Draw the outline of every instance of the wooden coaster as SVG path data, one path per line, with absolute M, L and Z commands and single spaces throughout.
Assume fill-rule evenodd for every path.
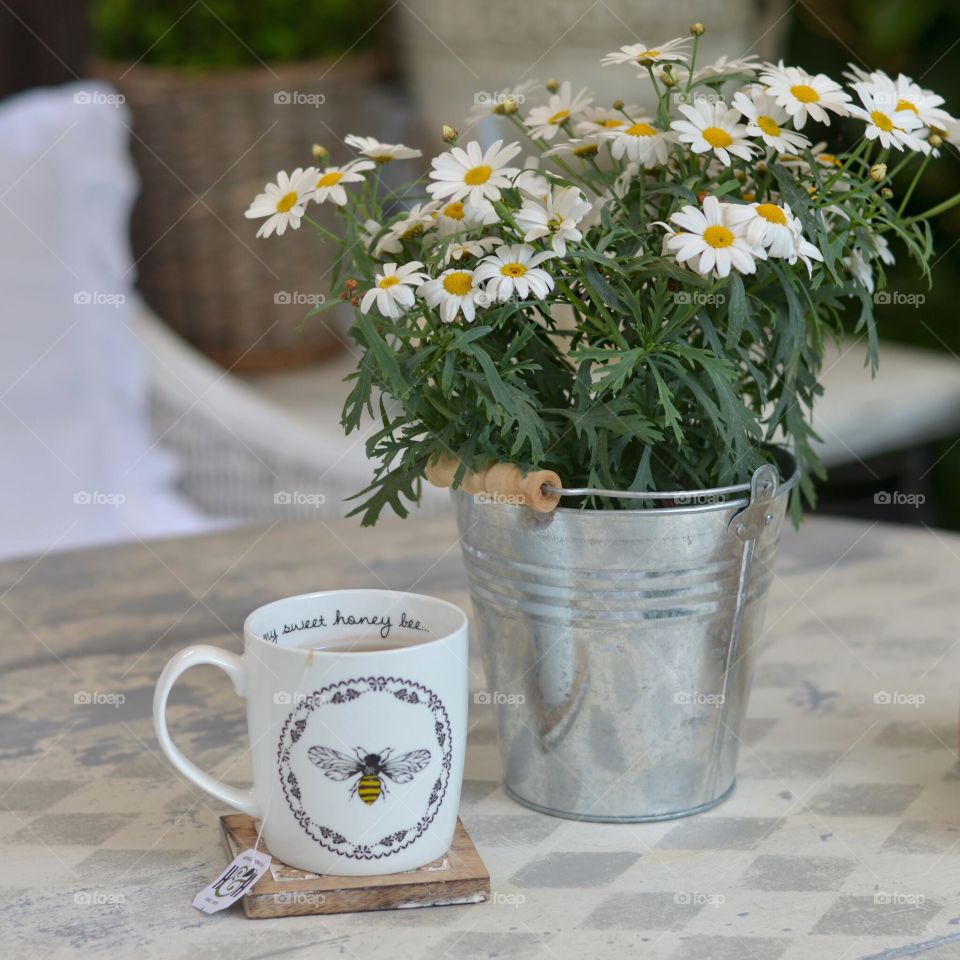
M 294 868 L 276 860 L 242 900 L 244 912 L 248 918 L 268 918 L 369 911 L 485 902 L 490 898 L 490 880 L 489 875 L 471 839 L 458 818 L 453 844 L 445 856 L 414 871 L 377 876 L 340 877 L 314 874 Z M 220 817 L 227 860 L 233 860 L 240 852 L 254 847 L 260 822 L 244 814 L 233 814 Z M 258 849 L 269 852 L 261 840 Z

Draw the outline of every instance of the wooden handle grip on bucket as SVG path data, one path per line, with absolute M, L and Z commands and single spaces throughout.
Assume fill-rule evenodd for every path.
M 538 470 L 522 475 L 518 465 L 505 463 L 493 463 L 484 470 L 476 472 L 466 472 L 459 488 L 470 494 L 485 494 L 495 497 L 509 498 L 507 502 L 527 505 L 538 512 L 551 512 L 560 502 L 560 494 L 545 492 L 544 486 L 559 488 L 562 484 L 559 475 L 549 470 Z M 426 478 L 432 485 L 443 488 L 452 486 L 454 477 L 460 464 L 455 458 L 444 457 L 436 463 L 429 462 L 426 469 Z

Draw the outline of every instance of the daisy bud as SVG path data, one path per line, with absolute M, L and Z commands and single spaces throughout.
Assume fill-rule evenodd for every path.
M 742 184 L 746 183 L 747 178 L 747 174 L 742 170 L 738 169 L 734 171 L 734 177 Z
M 313 158 L 318 162 L 322 162 L 328 160 L 330 156 L 329 150 L 321 145 L 319 144 L 313 144 L 311 150 Z
M 871 166 L 869 170 L 869 176 L 872 181 L 879 183 L 885 179 L 887 174 L 887 167 L 885 163 L 878 163 Z
M 759 161 L 756 165 L 756 170 L 760 175 L 767 173 L 767 165 L 765 161 Z
M 559 89 L 560 85 L 558 81 L 554 78 L 550 78 L 546 83 L 546 89 L 551 93 L 556 93 Z
M 704 24 L 697 22 L 692 24 L 690 28 L 690 35 L 697 37 L 702 36 L 706 31 Z
M 348 291 L 356 290 L 359 284 L 357 280 L 351 278 L 345 281 L 344 286 Z
M 458 139 L 459 135 L 458 131 L 448 125 L 444 124 L 442 127 L 442 140 L 448 144 L 454 144 Z
M 929 145 L 934 149 L 940 149 L 943 145 L 943 139 L 938 133 L 932 133 L 928 138 Z
M 742 199 L 747 203 L 753 203 L 756 199 L 756 194 L 752 192 L 744 192 L 742 195 Z
M 660 78 L 661 82 L 665 87 L 670 88 L 677 85 L 678 81 L 669 68 L 665 68 L 660 74 Z
M 615 99 L 612 104 L 612 109 L 617 110 L 622 110 L 624 106 L 624 101 L 621 99 Z
M 881 197 L 886 200 L 892 199 L 894 195 L 894 191 L 888 187 L 883 187 L 880 192 Z
M 341 300 L 346 301 L 350 299 L 350 295 L 345 291 L 342 291 L 339 296 L 340 301 Z
M 359 296 L 355 296 L 349 299 L 350 304 L 356 308 L 359 304 L 360 300 Z
M 707 197 L 711 195 L 708 191 L 702 191 L 697 194 L 698 202 L 702 205 L 704 201 Z
M 512 97 L 505 100 L 502 104 L 502 113 L 506 115 L 511 115 L 517 113 L 519 109 L 519 103 Z

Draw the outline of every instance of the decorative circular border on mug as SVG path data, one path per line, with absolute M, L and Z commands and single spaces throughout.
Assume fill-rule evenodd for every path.
M 440 698 L 428 688 L 416 682 L 394 677 L 368 677 L 342 681 L 327 686 L 305 697 L 291 712 L 284 723 L 278 746 L 278 766 L 282 787 L 288 804 L 296 820 L 310 837 L 332 852 L 349 858 L 369 860 L 388 857 L 410 846 L 423 834 L 436 817 L 446 792 L 452 764 L 452 736 L 448 714 Z M 426 812 L 414 826 L 390 834 L 371 844 L 354 844 L 338 832 L 312 820 L 304 809 L 299 781 L 291 768 L 291 751 L 306 730 L 308 716 L 319 706 L 330 706 L 354 701 L 368 693 L 387 693 L 410 705 L 425 705 L 433 712 L 436 741 L 442 752 L 441 769 L 431 792 Z M 379 852 L 375 851 L 377 847 L 387 848 Z

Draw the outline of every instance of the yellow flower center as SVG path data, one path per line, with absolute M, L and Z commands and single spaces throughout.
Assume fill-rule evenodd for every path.
M 899 99 L 896 109 L 898 111 L 909 110 L 918 115 L 919 111 L 916 105 L 905 99 Z
M 733 142 L 731 135 L 724 129 L 717 127 L 708 127 L 702 131 L 702 135 L 705 141 L 713 148 L 725 148 L 731 145 Z
M 787 218 L 783 210 L 778 205 L 767 203 L 757 205 L 756 213 L 761 217 L 771 223 L 782 225 L 787 225 Z
M 595 143 L 588 143 L 575 146 L 572 151 L 575 156 L 582 157 L 594 155 L 599 152 L 599 145 Z
M 828 153 L 821 153 L 817 159 L 821 164 L 826 165 L 839 167 L 843 163 L 835 155 Z
M 802 103 L 817 103 L 820 99 L 820 95 L 816 89 L 809 85 L 805 84 L 799 84 L 791 86 L 790 91 L 794 97 Z
M 562 109 L 550 117 L 548 121 L 549 124 L 560 124 L 570 116 L 570 109 Z
M 522 264 L 517 262 L 513 262 L 502 265 L 500 271 L 502 275 L 515 278 L 523 276 L 527 272 L 527 268 Z
M 276 206 L 277 211 L 281 213 L 289 212 L 296 204 L 298 200 L 298 194 L 293 191 L 287 193 L 278 200 Z
M 602 122 L 602 126 L 606 128 L 617 128 L 624 125 L 626 121 L 619 119 L 614 118 L 610 118 Z
M 464 219 L 465 213 L 464 203 L 457 201 L 449 204 L 444 208 L 443 213 L 445 216 L 451 219 L 460 220 Z
M 656 49 L 646 50 L 641 52 L 636 55 L 636 60 L 641 61 L 647 59 L 654 59 L 660 55 L 661 51 Z
M 734 241 L 734 235 L 731 230 L 726 227 L 718 225 L 708 227 L 704 232 L 703 237 L 704 241 L 710 246 L 714 248 L 725 248 L 731 246 Z
M 419 222 L 415 222 L 408 227 L 401 235 L 401 239 L 409 240 L 414 239 L 422 235 L 424 231 L 424 225 Z
M 493 172 L 492 168 L 487 165 L 481 165 L 467 170 L 464 176 L 464 180 L 465 184 L 472 186 L 480 185 L 488 181 Z
M 385 289 L 398 285 L 400 283 L 400 279 L 395 275 L 389 275 L 381 278 L 381 279 L 378 283 L 378 287 Z
M 876 127 L 885 132 L 890 132 L 896 127 L 888 115 L 878 110 L 874 110 L 870 115 L 872 121 Z
M 774 137 L 779 136 L 781 129 L 779 125 L 769 116 L 758 116 L 756 121 L 757 125 L 765 135 Z
M 644 137 L 655 136 L 658 131 L 650 125 L 642 122 L 633 124 L 625 132 L 629 135 L 636 137 Z
M 316 188 L 331 187 L 337 184 L 343 178 L 343 173 L 339 171 L 330 171 L 319 178 L 316 184 Z
M 460 271 L 447 274 L 443 279 L 443 287 L 446 292 L 456 296 L 463 296 L 469 293 L 472 288 L 473 284 L 471 275 L 466 272 Z

